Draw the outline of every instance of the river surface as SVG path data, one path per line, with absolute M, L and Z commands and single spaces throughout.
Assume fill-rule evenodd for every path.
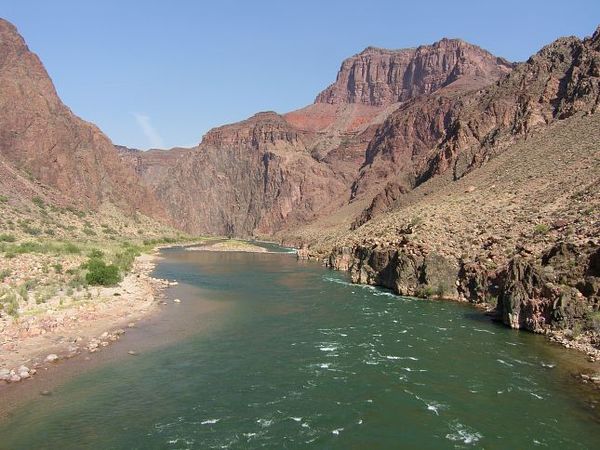
M 457 448 L 599 448 L 600 426 L 566 367 L 570 353 L 551 345 L 541 337 L 500 327 L 466 305 L 402 298 L 380 289 L 350 284 L 343 273 L 329 271 L 316 264 L 297 262 L 293 255 L 186 251 L 178 248 L 163 250 L 164 259 L 157 265 L 156 276 L 180 281 L 176 291 L 182 303 L 170 307 L 177 312 L 147 336 L 155 342 L 137 356 L 118 358 L 65 380 L 48 396 L 39 396 L 19 406 L 0 425 L 0 449 L 89 449 L 332 448 L 336 449 Z M 211 308 L 199 306 L 210 301 Z

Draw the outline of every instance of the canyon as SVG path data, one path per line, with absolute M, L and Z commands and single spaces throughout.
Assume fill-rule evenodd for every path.
M 566 37 L 549 44 L 526 61 L 515 64 L 459 39 L 445 39 L 413 49 L 389 50 L 370 47 L 342 62 L 335 82 L 317 95 L 314 103 L 291 113 L 260 112 L 243 121 L 211 129 L 195 148 L 141 151 L 116 145 L 95 126 L 78 118 L 61 102 L 44 67 L 11 24 L 0 19 L 0 192 L 11 206 L 25 209 L 35 197 L 51 205 L 85 208 L 93 214 L 110 204 L 129 217 L 140 216 L 185 233 L 267 239 L 298 247 L 300 256 L 319 260 L 336 269 L 349 271 L 354 282 L 386 286 L 401 295 L 455 299 L 480 304 L 509 326 L 549 334 L 586 351 L 594 358 L 600 357 L 600 213 L 600 115 L 600 28 L 589 38 Z

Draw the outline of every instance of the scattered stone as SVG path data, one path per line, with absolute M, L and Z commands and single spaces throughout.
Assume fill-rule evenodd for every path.
M 131 350 L 127 352 L 129 353 L 128 354 L 132 356 L 136 356 L 139 354 L 135 351 Z
M 127 324 L 128 328 L 133 328 L 137 325 L 133 322 L 131 322 Z
M 40 390 L 40 395 L 44 396 L 48 396 L 52 395 L 52 392 L 48 390 L 42 390 L 41 392 Z
M 175 303 L 181 303 L 181 300 L 177 298 L 172 301 Z
M 55 362 L 59 359 L 58 355 L 54 354 L 50 354 L 45 358 L 46 362 Z

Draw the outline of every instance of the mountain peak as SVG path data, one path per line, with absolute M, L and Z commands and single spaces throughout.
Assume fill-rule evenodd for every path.
M 374 106 L 384 106 L 409 99 L 422 94 L 429 94 L 463 77 L 472 77 L 473 87 L 480 87 L 493 82 L 510 72 L 513 64 L 461 39 L 444 38 L 434 43 L 413 48 L 393 50 L 369 46 L 359 53 L 347 59 L 342 63 L 335 82 L 317 96 L 315 103 L 341 104 L 346 103 L 359 103 Z

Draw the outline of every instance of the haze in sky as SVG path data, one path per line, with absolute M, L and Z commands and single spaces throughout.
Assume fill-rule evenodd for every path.
M 311 104 L 317 93 L 333 81 L 341 61 L 369 46 L 401 48 L 431 43 L 443 37 L 458 37 L 513 61 L 525 60 L 540 48 L 560 36 L 573 35 L 580 37 L 591 35 L 600 22 L 600 1 L 444 1 L 410 2 L 377 0 L 361 1 L 187 1 L 52 1 L 14 0 L 1 3 L 0 16 L 15 24 L 30 46 L 40 57 L 53 80 L 62 99 L 75 113 L 99 126 L 115 143 L 143 149 L 155 147 L 192 146 L 212 127 L 241 120 L 259 111 L 272 110 L 282 113 Z

